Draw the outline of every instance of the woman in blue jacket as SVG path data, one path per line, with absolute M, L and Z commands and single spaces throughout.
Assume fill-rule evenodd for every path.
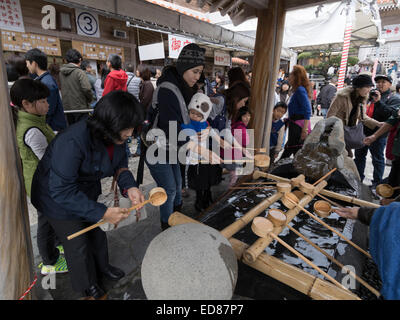
M 134 129 L 142 122 L 144 117 L 142 107 L 132 95 L 126 92 L 116 91 L 104 97 L 98 102 L 92 117 L 87 120 L 76 123 L 57 136 L 49 145 L 35 172 L 32 185 L 32 204 L 45 215 L 64 247 L 67 263 L 71 276 L 72 286 L 74 290 L 94 299 L 104 298 L 105 294 L 98 284 L 99 276 L 104 276 L 112 280 L 117 280 L 125 276 L 123 271 L 109 264 L 106 234 L 98 227 L 82 235 L 71 240 L 67 240 L 68 236 L 89 226 L 102 219 L 115 225 L 129 216 L 127 209 L 118 208 L 108 208 L 103 204 L 97 202 L 98 197 L 101 193 L 101 179 L 118 174 L 118 184 L 123 195 L 130 198 L 133 204 L 143 202 L 144 198 L 137 186 L 132 174 L 128 169 L 128 161 L 125 149 L 125 141 L 131 136 Z
M 289 76 L 289 81 L 293 94 L 288 105 L 289 120 L 288 118 L 289 126 L 289 136 L 283 153 L 281 158 L 288 158 L 302 148 L 304 141 L 309 133 L 311 132 L 311 125 L 310 121 L 311 113 L 311 103 L 312 91 L 311 84 L 307 76 L 306 70 L 301 65 L 295 65 Z

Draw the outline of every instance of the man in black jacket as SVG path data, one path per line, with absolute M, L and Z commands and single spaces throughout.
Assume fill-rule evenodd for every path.
M 336 86 L 337 82 L 337 78 L 333 76 L 330 80 L 330 82 L 323 87 L 321 89 L 319 94 L 317 98 L 317 104 L 320 106 L 322 115 L 325 119 L 328 110 L 334 97 L 335 97 L 337 90 Z
M 385 122 L 394 113 L 400 108 L 400 98 L 394 94 L 391 93 L 392 77 L 384 75 L 379 75 L 374 78 L 378 90 L 372 91 L 370 99 L 370 103 L 367 109 L 367 115 L 372 118 L 380 122 Z M 385 134 L 370 145 L 362 148 L 355 151 L 355 162 L 362 182 L 363 181 L 367 152 L 370 151 L 372 158 L 372 163 L 374 168 L 372 185 L 375 186 L 381 183 L 382 181 L 385 165 L 384 151 L 387 139 L 387 134 Z M 376 132 L 379 128 L 371 129 L 364 127 L 364 132 L 366 136 L 370 136 Z

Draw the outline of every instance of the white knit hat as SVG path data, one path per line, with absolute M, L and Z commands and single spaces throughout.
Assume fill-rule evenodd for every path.
M 203 115 L 203 119 L 199 122 L 205 122 L 209 116 L 211 112 L 212 108 L 212 103 L 209 97 L 206 95 L 202 93 L 196 93 L 192 98 L 188 106 L 188 110 L 192 110 L 191 109 L 195 110 Z

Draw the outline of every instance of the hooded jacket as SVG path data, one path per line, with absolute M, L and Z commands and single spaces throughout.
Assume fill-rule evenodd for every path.
M 90 104 L 93 99 L 93 94 L 91 85 L 87 76 L 85 72 L 80 67 L 73 63 L 69 63 L 62 66 L 60 70 L 60 78 L 62 99 L 64 110 L 73 110 L 86 109 L 90 108 Z
M 39 80 L 48 87 L 50 91 L 50 95 L 47 99 L 49 106 L 49 110 L 46 116 L 46 123 L 50 125 L 51 128 L 55 131 L 59 131 L 63 130 L 67 127 L 67 123 L 65 118 L 63 105 L 61 99 L 58 86 L 56 82 L 47 70 L 45 73 L 35 79 L 35 80 Z
M 108 74 L 104 83 L 104 90 L 102 96 L 104 96 L 109 93 L 109 92 L 118 90 L 127 91 L 127 83 L 128 77 L 126 73 L 126 72 L 121 69 L 119 70 L 113 70 Z
M 347 126 L 349 122 L 350 115 L 353 108 L 353 105 L 351 99 L 351 94 L 355 89 L 350 86 L 338 91 L 336 96 L 333 101 L 327 113 L 327 118 L 335 116 L 343 121 L 343 125 Z M 363 117 L 361 117 L 360 108 L 357 108 L 356 114 L 357 124 L 360 120 L 366 126 L 371 129 L 373 129 L 379 125 L 379 121 L 371 118 L 366 115 L 365 105 L 367 98 L 365 98 L 363 109 Z

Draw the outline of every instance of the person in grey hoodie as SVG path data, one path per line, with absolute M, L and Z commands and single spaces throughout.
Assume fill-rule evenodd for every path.
M 68 64 L 63 65 L 60 70 L 60 75 L 61 91 L 64 109 L 65 110 L 77 110 L 88 109 L 90 108 L 90 104 L 94 99 L 91 85 L 85 72 L 80 67 L 82 60 L 82 55 L 76 49 L 71 49 L 67 51 L 65 58 Z M 70 125 L 86 117 L 86 113 L 67 113 L 67 120 Z

